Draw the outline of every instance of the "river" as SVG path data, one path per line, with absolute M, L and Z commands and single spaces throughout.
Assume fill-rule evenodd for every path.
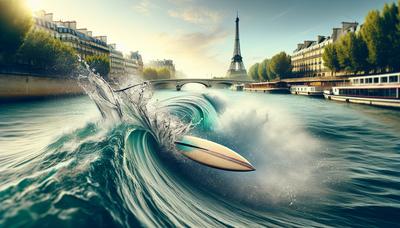
M 122 103 L 121 113 L 108 110 L 115 107 L 102 101 L 96 103 L 86 96 L 0 104 L 0 227 L 86 227 L 187 226 L 200 227 L 223 226 L 247 227 L 258 226 L 276 226 L 297 227 L 304 226 L 329 227 L 346 226 L 363 227 L 367 226 L 394 227 L 400 223 L 400 111 L 298 96 L 205 89 L 197 91 L 158 91 L 144 100 L 149 109 L 132 108 Z M 171 149 L 173 138 L 183 134 L 191 134 L 226 145 L 247 158 L 258 170 L 246 173 L 229 172 L 206 167 L 188 159 Z M 159 118 L 157 123 L 147 122 Z

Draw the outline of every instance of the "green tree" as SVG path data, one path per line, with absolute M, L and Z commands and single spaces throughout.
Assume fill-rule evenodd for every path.
M 259 63 L 256 63 L 254 64 L 249 68 L 248 75 L 250 78 L 256 81 L 259 81 L 258 72 Z
M 368 62 L 372 68 L 380 70 L 384 70 L 386 66 L 385 53 L 385 48 L 386 48 L 384 36 L 383 26 L 382 19 L 380 16 L 379 11 L 370 11 L 367 16 L 364 24 L 361 29 L 361 35 L 366 44 L 368 48 Z
M 170 79 L 171 77 L 171 73 L 169 69 L 165 67 L 161 67 L 163 68 L 157 69 L 157 78 L 160 79 Z
M 268 81 L 269 79 L 267 72 L 267 68 L 269 61 L 270 60 L 267 59 L 263 60 L 263 61 L 259 63 L 258 68 L 258 76 L 260 81 Z
M 30 29 L 32 24 L 32 20 L 31 15 L 24 5 L 24 0 L 0 0 L 0 63 L 4 57 L 4 61 L 5 60 L 15 53 L 22 43 L 25 37 Z
M 282 79 L 282 78 L 286 78 L 289 77 L 292 69 L 291 62 L 291 57 L 284 52 L 280 52 L 280 53 L 272 57 L 272 58 L 270 62 L 271 67 L 271 71 L 278 77 Z
M 29 65 L 36 70 L 47 73 L 61 75 L 67 75 L 73 73 L 77 69 L 78 63 L 76 52 L 70 47 L 46 33 L 44 32 L 40 32 L 30 31 L 25 38 L 24 42 L 18 50 L 17 55 L 19 60 L 24 63 Z
M 149 80 L 153 80 L 158 78 L 158 73 L 156 69 L 150 67 L 143 69 L 143 73 L 144 79 Z
M 86 63 L 88 64 L 90 68 L 95 70 L 95 72 L 100 74 L 103 78 L 108 78 L 108 75 L 110 71 L 110 60 L 108 56 L 104 55 L 94 55 L 90 56 L 87 56 L 85 59 Z
M 272 71 L 271 62 L 271 60 L 269 60 L 269 63 L 267 65 L 267 70 L 266 68 L 267 72 L 268 78 L 270 81 L 277 79 L 277 75 Z
M 337 48 L 337 56 L 341 69 L 352 72 L 356 73 L 360 71 L 368 71 L 368 65 L 367 61 L 368 55 L 368 50 L 366 45 L 364 41 L 360 36 L 353 33 L 349 33 L 344 36 L 335 44 Z
M 325 46 L 322 58 L 323 58 L 324 64 L 325 66 L 333 72 L 337 72 L 337 71 L 341 70 L 337 54 L 336 45 L 331 43 L 326 46 Z
M 382 27 L 383 32 L 384 36 L 383 38 L 384 40 L 383 44 L 385 47 L 383 51 L 385 56 L 384 63 L 390 71 L 396 70 L 400 70 L 399 62 L 400 56 L 400 35 L 399 31 L 397 27 L 400 26 L 400 20 L 399 7 L 394 3 L 388 4 L 386 3 L 381 13 Z

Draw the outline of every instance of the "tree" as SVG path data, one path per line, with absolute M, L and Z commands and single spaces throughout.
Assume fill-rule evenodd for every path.
M 386 68 L 385 51 L 386 46 L 385 44 L 383 26 L 382 19 L 379 14 L 379 11 L 370 11 L 367 16 L 365 22 L 362 27 L 361 32 L 362 39 L 364 40 L 368 48 L 368 62 L 371 67 L 379 70 L 383 70 Z
M 0 0 L 0 62 L 4 57 L 5 59 L 11 55 L 15 54 L 16 50 L 19 48 L 32 25 L 32 20 L 31 15 L 27 12 L 29 12 L 24 6 L 23 0 Z
M 252 65 L 249 69 L 248 74 L 251 79 L 258 81 L 259 79 L 258 75 L 258 71 L 259 63 L 256 63 Z
M 360 71 L 368 71 L 369 67 L 367 62 L 368 54 L 368 50 L 366 45 L 364 41 L 360 36 L 353 33 L 349 33 L 344 36 L 335 44 L 337 48 L 337 56 L 339 64 L 341 69 L 352 72 L 356 73 Z
M 267 68 L 269 60 L 267 59 L 263 60 L 260 64 L 259 62 L 258 69 L 258 76 L 260 81 L 268 81 L 269 79 L 267 72 Z
M 271 70 L 277 77 L 281 78 L 285 78 L 289 77 L 292 69 L 291 62 L 291 57 L 284 52 L 282 52 L 278 54 L 274 56 L 273 56 L 270 62 L 271 68 Z
M 336 45 L 335 45 L 331 43 L 326 46 L 325 45 L 323 56 L 322 56 L 324 63 L 324 65 L 328 68 L 333 72 L 336 72 L 340 70 L 341 69 L 340 66 L 337 54 Z
M 149 80 L 157 79 L 158 75 L 157 70 L 153 68 L 147 67 L 149 68 L 145 68 L 143 71 L 143 73 L 144 79 Z
M 355 73 L 359 71 L 369 72 L 370 71 L 370 67 L 367 61 L 368 55 L 368 50 L 367 46 L 365 42 L 362 38 L 361 35 L 352 33 L 351 34 L 350 36 L 352 41 L 350 47 L 350 59 L 351 69 L 349 69 Z
M 269 63 L 267 65 L 267 69 L 266 69 L 267 71 L 268 79 L 271 81 L 276 79 L 277 77 L 277 75 L 272 71 L 271 64 L 271 60 L 269 60 Z
M 36 70 L 41 72 L 59 75 L 67 75 L 73 73 L 77 68 L 78 62 L 75 50 L 44 32 L 40 32 L 30 31 L 26 37 L 24 42 L 18 50 L 17 55 L 19 60 L 25 64 L 27 64 Z
M 170 79 L 171 77 L 171 73 L 169 69 L 165 67 L 161 67 L 163 68 L 157 69 L 157 79 Z
M 385 46 L 384 50 L 385 62 L 390 71 L 400 70 L 399 62 L 400 56 L 400 35 L 399 31 L 397 27 L 400 26 L 400 20 L 399 7 L 395 3 L 389 4 L 386 3 L 381 13 L 382 28 L 384 35 L 383 39 L 385 39 L 383 43 Z
M 89 66 L 92 69 L 97 73 L 99 73 L 104 79 L 108 78 L 108 75 L 110 71 L 110 60 L 108 56 L 104 55 L 93 55 L 91 56 L 87 56 L 85 59 L 86 62 Z

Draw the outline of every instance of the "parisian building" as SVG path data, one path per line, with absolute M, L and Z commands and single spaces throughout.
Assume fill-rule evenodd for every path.
M 44 11 L 39 11 L 35 13 L 34 21 L 35 20 L 34 30 L 40 31 L 44 31 L 52 35 L 53 37 L 58 39 L 75 49 L 81 57 L 85 58 L 86 56 L 93 55 L 109 55 L 110 51 L 107 42 L 107 36 L 92 36 L 92 32 L 87 30 L 86 28 L 77 28 L 77 24 L 76 21 L 53 21 L 53 13 L 47 13 Z
M 114 80 L 118 80 L 118 77 L 120 77 L 124 75 L 125 73 L 125 62 L 124 57 L 121 51 L 118 51 L 116 48 L 116 44 L 111 44 L 109 45 L 110 53 L 110 75 L 109 73 L 110 78 Z
M 137 73 L 141 75 L 143 74 L 143 62 L 142 57 L 139 53 L 138 51 L 134 51 L 136 52 L 131 52 L 129 56 L 129 58 L 135 60 L 138 66 Z
M 93 36 L 93 33 L 86 28 L 77 28 L 77 21 L 53 21 L 53 13 L 46 13 L 44 10 L 35 12 L 34 18 L 35 22 L 33 29 L 37 31 L 43 31 L 50 34 L 55 38 L 60 40 L 75 49 L 82 58 L 93 55 L 105 55 L 110 57 L 110 79 L 118 81 L 121 77 L 137 75 L 142 75 L 143 71 L 143 64 L 142 57 L 138 51 L 132 52 L 125 57 L 122 52 L 116 49 L 116 44 L 107 44 L 107 36 Z
M 356 32 L 358 26 L 358 22 L 342 22 L 342 28 L 333 28 L 331 36 L 317 36 L 317 40 L 307 40 L 297 45 L 297 49 L 293 53 L 291 57 L 293 69 L 292 70 L 293 74 L 298 77 L 314 77 L 321 76 L 319 77 L 333 76 L 332 73 L 324 64 L 323 57 L 324 49 L 328 44 L 336 42 L 339 38 L 346 34 L 350 32 Z

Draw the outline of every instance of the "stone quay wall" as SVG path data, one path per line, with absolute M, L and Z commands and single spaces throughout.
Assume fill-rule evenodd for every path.
M 75 95 L 84 94 L 84 92 L 78 84 L 77 80 L 69 78 L 61 77 L 55 77 L 37 76 L 18 74 L 0 74 L 0 99 L 8 99 L 6 98 L 14 99 L 22 98 L 39 97 L 58 96 L 71 95 Z

